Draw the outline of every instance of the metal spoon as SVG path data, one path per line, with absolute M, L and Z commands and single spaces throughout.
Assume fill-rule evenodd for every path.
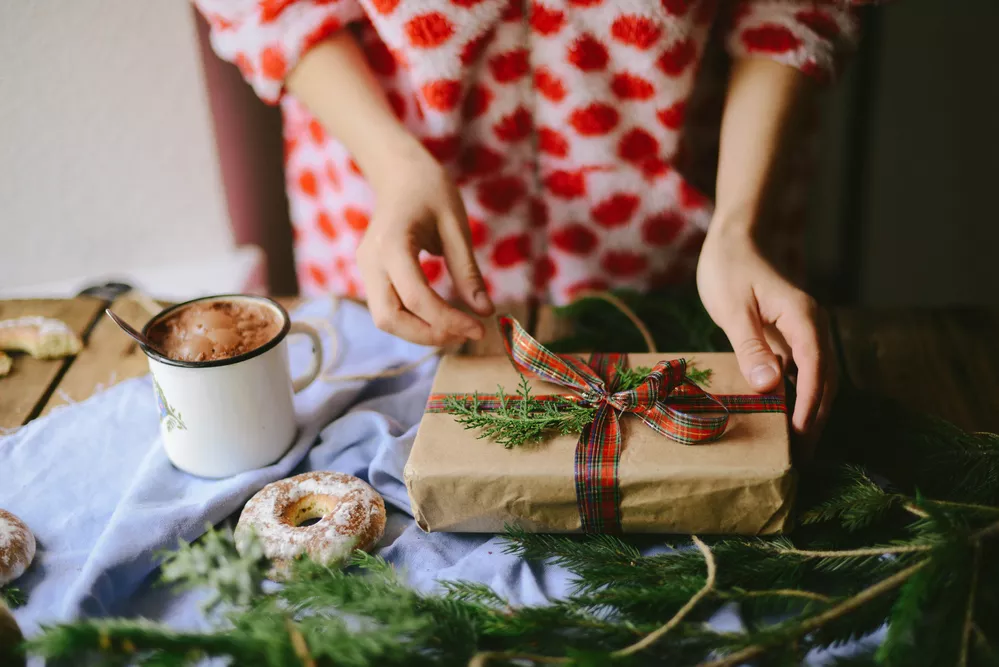
M 157 350 L 157 346 L 152 343 L 148 338 L 127 323 L 119 317 L 108 308 L 105 312 L 125 333 L 141 344 L 154 350 Z

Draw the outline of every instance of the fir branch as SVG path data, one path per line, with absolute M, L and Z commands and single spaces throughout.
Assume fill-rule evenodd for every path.
M 930 560 L 922 560 L 888 577 L 848 599 L 825 611 L 800 621 L 787 622 L 765 633 L 771 635 L 770 642 L 777 638 L 796 638 L 819 629 L 824 625 L 849 613 L 864 605 L 868 601 L 896 588 L 904 583 L 929 564 Z M 700 667 L 733 667 L 764 653 L 768 647 L 767 643 L 752 644 L 741 650 L 720 659 L 702 663 Z
M 802 523 L 806 525 L 825 521 L 838 520 L 849 532 L 865 528 L 882 519 L 889 511 L 902 503 L 902 496 L 884 491 L 881 487 L 871 480 L 863 469 L 857 466 L 845 466 L 839 487 L 833 492 L 832 497 L 803 513 L 801 517 Z
M 514 396 L 507 395 L 502 386 L 498 386 L 496 397 L 499 404 L 497 409 L 484 410 L 479 395 L 445 395 L 446 411 L 467 429 L 480 431 L 478 438 L 490 439 L 509 449 L 542 441 L 554 433 L 565 435 L 579 433 L 594 420 L 595 408 L 569 399 L 538 399 L 532 394 L 529 381 L 522 374 L 517 392 Z M 633 389 L 643 382 L 651 371 L 647 366 L 618 370 L 618 392 Z M 688 372 L 688 377 L 704 383 L 710 380 L 711 369 L 693 369 Z
M 479 437 L 491 439 L 509 449 L 515 447 L 540 442 L 553 433 L 564 435 L 581 432 L 593 419 L 595 409 L 569 400 L 539 400 L 532 396 L 528 380 L 521 375 L 521 382 L 514 400 L 510 400 L 502 387 L 498 387 L 499 406 L 496 410 L 482 411 L 477 394 L 473 398 L 470 405 L 465 397 L 451 396 L 446 397 L 447 411 L 455 416 L 456 421 L 467 428 L 480 431 Z
M 257 540 L 249 540 L 245 546 L 243 555 L 238 554 L 231 532 L 214 531 L 208 523 L 205 534 L 196 546 L 181 540 L 177 551 L 162 553 L 161 580 L 165 583 L 188 589 L 207 588 L 214 592 L 203 604 L 207 611 L 225 603 L 239 607 L 246 607 L 259 592 L 264 576 L 262 569 L 264 558 L 262 548 Z
M 11 586 L 7 586 L 3 587 L 0 587 L 0 600 L 11 609 L 14 609 L 24 605 L 26 603 L 27 597 L 20 588 Z
M 705 584 L 675 615 L 660 628 L 633 644 L 612 653 L 611 658 L 622 658 L 644 650 L 656 642 L 681 622 L 684 618 L 697 604 L 700 600 L 706 596 L 714 589 L 717 569 L 714 557 L 709 547 L 705 544 L 695 535 L 692 540 L 704 557 L 707 573 Z

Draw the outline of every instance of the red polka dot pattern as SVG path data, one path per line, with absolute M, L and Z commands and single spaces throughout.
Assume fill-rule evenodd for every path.
M 618 97 L 624 100 L 646 100 L 652 98 L 655 92 L 654 86 L 646 79 L 640 76 L 627 73 L 622 73 L 614 76 L 611 82 L 611 89 Z
M 652 20 L 645 17 L 626 15 L 616 19 L 611 26 L 611 34 L 617 41 L 643 50 L 651 48 L 658 42 L 660 35 L 660 29 Z
M 498 138 L 504 141 L 509 142 L 519 141 L 528 137 L 531 131 L 532 121 L 532 117 L 529 111 L 522 107 L 511 114 L 503 117 L 493 127 L 494 132 Z
M 378 13 L 385 15 L 391 14 L 396 8 L 400 1 L 401 0 L 370 0 L 372 5 Z
M 629 131 L 621 138 L 618 148 L 618 154 L 622 160 L 632 163 L 640 163 L 645 160 L 656 156 L 659 150 L 659 143 L 651 134 L 644 130 L 637 128 Z
M 477 197 L 480 204 L 486 209 L 495 213 L 508 213 L 514 206 L 526 194 L 526 187 L 520 178 L 512 176 L 501 176 L 480 183 L 477 188 Z
M 535 228 L 543 228 L 547 226 L 550 218 L 547 204 L 541 199 L 537 197 L 533 197 L 530 201 L 530 218 L 531 226 Z
M 570 147 L 568 139 L 556 130 L 547 127 L 543 127 L 538 129 L 538 149 L 542 152 L 556 157 L 563 158 L 568 156 Z
M 775 25 L 764 25 L 759 27 L 746 30 L 742 32 L 741 38 L 744 45 L 748 50 L 757 52 L 779 54 L 798 48 L 802 42 L 786 27 Z
M 468 218 L 471 240 L 473 248 L 482 248 L 486 243 L 489 237 L 489 231 L 487 226 L 482 220 L 475 218 Z
M 309 276 L 313 282 L 324 288 L 326 287 L 328 281 L 325 273 L 317 264 L 309 264 L 307 267 Z
M 469 146 L 463 150 L 460 159 L 461 170 L 466 174 L 474 176 L 487 176 L 497 172 L 505 165 L 505 159 L 502 154 L 480 144 Z
M 646 269 L 648 262 L 647 258 L 643 255 L 637 252 L 622 250 L 613 250 L 605 253 L 601 259 L 600 263 L 602 268 L 611 276 L 628 278 L 637 276 Z
M 627 224 L 641 203 L 639 197 L 633 194 L 617 193 L 599 203 L 593 208 L 591 213 L 594 220 L 604 227 L 612 228 Z
M 324 142 L 325 138 L 325 134 L 321 124 L 317 120 L 313 119 L 309 123 L 308 127 L 310 136 L 315 143 L 320 144 Z
M 495 79 L 501 83 L 509 83 L 515 81 L 523 76 L 527 73 L 529 68 L 528 61 L 528 52 L 524 49 L 519 49 L 509 52 L 498 54 L 489 60 L 489 67 Z
M 684 219 L 680 214 L 673 212 L 665 212 L 645 220 L 642 227 L 642 238 L 648 244 L 656 246 L 669 246 L 676 238 L 685 225 Z
M 302 192 L 309 197 L 316 197 L 319 189 L 318 181 L 315 175 L 315 173 L 307 169 L 301 172 L 298 179 L 299 186 Z
M 277 81 L 283 80 L 286 72 L 286 62 L 282 50 L 276 46 L 272 46 L 264 49 L 261 54 L 261 73 L 267 78 Z
M 558 33 L 565 24 L 565 15 L 562 11 L 555 9 L 551 9 L 540 2 L 534 2 L 532 6 L 530 20 L 531 25 L 534 31 L 541 35 L 550 36 Z
M 569 123 L 581 136 L 597 136 L 606 134 L 617 126 L 620 115 L 617 109 L 607 104 L 599 103 L 594 103 L 585 107 L 574 110 L 569 117 Z
M 554 102 L 559 102 L 566 97 L 566 91 L 565 86 L 561 80 L 543 66 L 537 69 L 534 76 L 534 83 L 535 87 L 541 95 Z
M 669 14 L 676 16 L 681 16 L 685 14 L 691 5 L 691 0 L 662 0 L 663 9 Z M 701 0 L 700 5 L 710 1 L 708 0 Z
M 586 72 L 598 71 L 606 68 L 609 58 L 608 51 L 603 44 L 590 34 L 583 34 L 569 46 L 568 55 L 569 62 L 579 69 Z
M 440 162 L 446 162 L 456 158 L 460 147 L 460 139 L 456 136 L 448 136 L 446 137 L 425 137 L 421 140 L 423 144 L 432 155 Z
M 460 99 L 461 91 L 461 87 L 459 82 L 451 80 L 439 80 L 429 82 L 421 87 L 421 92 L 428 107 L 441 111 L 449 111 L 455 107 Z
M 686 107 L 685 101 L 679 101 L 671 106 L 657 112 L 657 117 L 662 124 L 667 128 L 671 130 L 678 130 L 682 127 L 684 119 Z
M 506 268 L 525 261 L 530 254 L 530 237 L 526 234 L 519 234 L 499 240 L 496 244 L 492 256 L 492 260 L 495 265 L 502 268 Z
M 462 49 L 460 59 L 464 65 L 468 65 L 476 61 L 485 50 L 495 35 L 495 30 L 491 30 L 482 34 L 468 42 Z
M 557 266 L 551 257 L 545 256 L 535 264 L 534 275 L 534 283 L 536 288 L 542 289 L 547 286 L 550 281 L 557 274 Z
M 554 197 L 565 199 L 573 199 L 581 197 L 586 194 L 586 183 L 583 171 L 573 171 L 557 170 L 552 172 L 544 178 L 544 185 Z
M 684 179 L 710 186 L 711 174 L 698 171 L 699 152 L 709 150 L 715 116 L 691 93 L 696 69 L 700 80 L 714 75 L 710 61 L 698 62 L 710 30 L 718 29 L 732 56 L 765 56 L 819 77 L 828 77 L 840 48 L 856 37 L 856 24 L 845 3 L 736 0 L 732 12 L 719 13 L 717 0 L 438 0 L 403 4 L 398 0 L 255 0 L 252 13 L 224 0 L 194 0 L 209 21 L 213 49 L 235 64 L 264 100 L 276 104 L 285 93 L 284 80 L 307 50 L 349 24 L 394 116 L 419 138 L 452 177 L 468 210 L 470 238 L 492 295 L 504 301 L 537 298 L 564 301 L 580 291 L 619 286 L 641 287 L 690 279 L 711 213 L 711 201 Z M 354 254 L 375 208 L 372 190 L 345 148 L 293 96 L 282 102 L 286 173 L 302 292 L 364 295 Z M 445 297 L 453 293 L 443 258 L 423 256 L 420 263 L 430 283 Z M 791 266 L 801 261 L 787 246 L 777 246 L 771 255 Z M 782 236 L 800 235 L 800 225 L 780 221 Z M 725 94 L 718 86 L 708 96 Z
M 422 271 L 428 282 L 432 284 L 440 280 L 444 272 L 444 262 L 438 257 L 429 257 L 421 260 L 420 265 Z
M 410 44 L 414 47 L 425 49 L 432 49 L 441 45 L 450 39 L 455 31 L 453 24 L 445 15 L 439 12 L 426 13 L 414 17 L 405 24 L 404 29 Z
M 338 235 L 337 231 L 330 216 L 326 212 L 322 211 L 318 213 L 316 220 L 316 226 L 320 233 L 329 240 L 335 240 Z
M 561 228 L 555 231 L 552 237 L 552 243 L 558 248 L 565 252 L 577 255 L 586 255 L 593 251 L 598 245 L 598 240 L 594 232 L 580 224 L 576 223 Z
M 657 64 L 665 75 L 675 77 L 683 73 L 695 60 L 697 53 L 696 44 L 690 39 L 685 39 L 666 49 L 660 57 Z
M 369 222 L 368 216 L 365 212 L 353 207 L 348 207 L 344 209 L 343 216 L 348 226 L 352 229 L 358 232 L 363 232 L 367 229 Z

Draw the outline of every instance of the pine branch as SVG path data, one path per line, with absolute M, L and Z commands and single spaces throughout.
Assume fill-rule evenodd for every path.
M 7 586 L 5 587 L 0 587 L 0 600 L 7 605 L 10 609 L 14 609 L 24 605 L 27 601 L 27 597 L 19 587 Z
M 542 441 L 553 433 L 564 435 L 581 432 L 593 419 L 595 409 L 569 400 L 538 400 L 531 393 L 528 381 L 522 376 L 516 396 L 511 401 L 502 387 L 498 387 L 499 408 L 487 411 L 482 410 L 478 397 L 474 395 L 470 405 L 463 397 L 450 396 L 446 398 L 447 411 L 454 416 L 457 422 L 468 428 L 480 431 L 479 437 L 492 440 L 509 449 Z
M 164 553 L 161 565 L 161 581 L 185 589 L 206 588 L 214 592 L 204 603 L 204 608 L 209 611 L 224 603 L 239 607 L 246 607 L 259 592 L 264 576 L 262 568 L 264 561 L 263 551 L 257 540 L 250 540 L 244 547 L 244 555 L 238 554 L 231 532 L 214 531 L 208 523 L 205 534 L 196 546 L 181 540 L 176 551 Z
M 542 441 L 554 433 L 565 435 L 579 433 L 594 420 L 595 408 L 572 400 L 557 398 L 537 398 L 532 394 L 528 380 L 522 374 L 517 393 L 512 396 L 507 395 L 501 385 L 497 391 L 498 407 L 487 410 L 483 409 L 479 395 L 449 395 L 445 397 L 445 405 L 448 413 L 467 429 L 479 431 L 479 438 L 491 439 L 509 449 Z M 647 366 L 618 370 L 618 391 L 630 390 L 642 383 L 651 371 Z M 711 369 L 698 370 L 694 369 L 688 371 L 688 376 L 706 384 L 711 375 Z

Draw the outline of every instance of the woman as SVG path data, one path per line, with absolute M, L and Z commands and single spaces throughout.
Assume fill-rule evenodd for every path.
M 295 234 L 296 261 L 303 293 L 332 292 L 365 298 L 379 327 L 415 342 L 441 345 L 483 336 L 483 323 L 447 302 L 459 298 L 481 317 L 494 311 L 493 303 L 531 299 L 562 304 L 581 290 L 620 287 L 647 288 L 694 278 L 709 314 L 730 338 L 748 382 L 758 391 L 771 391 L 781 379 L 779 356 L 796 365 L 798 398 L 792 420 L 796 432 L 813 435 L 825 418 L 835 390 L 819 308 L 793 281 L 802 197 L 778 174 L 782 144 L 808 77 L 827 77 L 857 28 L 845 0 L 745 0 L 718 6 L 710 0 L 195 0 L 212 26 L 212 45 L 219 55 L 235 63 L 265 102 L 281 104 L 285 121 L 287 185 Z M 708 112 L 693 113 L 694 83 L 711 35 L 717 36 L 733 60 L 726 92 L 717 95 L 721 131 Z M 691 179 L 698 166 L 718 163 L 713 205 Z M 775 182 L 785 196 L 763 196 Z

